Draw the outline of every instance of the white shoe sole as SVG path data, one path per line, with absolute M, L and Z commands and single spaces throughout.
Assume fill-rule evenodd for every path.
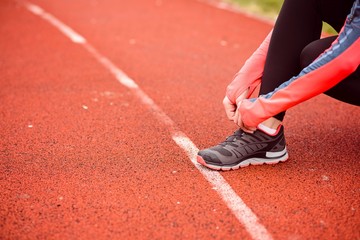
M 211 169 L 216 170 L 224 170 L 222 171 L 234 170 L 251 165 L 257 165 L 270 164 L 268 165 L 276 164 L 280 162 L 284 162 L 288 160 L 288 154 L 285 148 L 285 154 L 282 156 L 278 158 L 266 159 L 268 158 L 251 158 L 243 161 L 236 165 L 230 167 L 222 166 L 218 166 L 209 164 L 204 161 L 201 156 L 197 156 L 197 162 Z

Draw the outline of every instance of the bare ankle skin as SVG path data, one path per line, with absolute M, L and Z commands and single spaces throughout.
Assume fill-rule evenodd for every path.
M 272 129 L 277 129 L 279 125 L 283 124 L 282 123 L 281 121 L 275 118 L 272 117 L 268 119 L 261 123 L 262 124 L 267 127 L 271 128 Z

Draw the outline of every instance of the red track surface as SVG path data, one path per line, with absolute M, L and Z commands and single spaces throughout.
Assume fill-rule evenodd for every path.
M 211 239 L 251 239 L 249 234 L 182 151 L 172 140 L 165 126 L 83 48 L 73 43 L 50 24 L 26 10 L 21 3 L 10 0 L 2 0 L 0 4 L 0 100 L 0 188 L 0 239 L 110 239 L 130 238 L 145 239 Z M 221 105 L 225 87 L 239 67 L 264 38 L 271 26 L 239 14 L 231 13 L 192 0 L 84 1 L 35 0 L 34 2 L 74 29 L 138 83 L 141 87 L 177 124 L 199 148 L 207 147 L 220 141 L 235 129 L 226 119 Z M 290 158 L 288 162 L 272 166 L 259 166 L 221 173 L 236 192 L 253 211 L 274 239 L 360 239 L 360 172 L 359 155 L 360 109 L 323 96 L 319 96 L 289 111 L 285 123 Z

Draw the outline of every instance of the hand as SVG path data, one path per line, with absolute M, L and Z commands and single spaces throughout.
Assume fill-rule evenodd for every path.
M 230 100 L 226 95 L 224 99 L 223 98 L 223 103 L 225 110 L 226 114 L 229 120 L 234 121 L 236 110 L 237 112 L 237 105 L 238 107 L 245 98 L 246 98 L 248 91 L 249 90 L 245 90 L 236 100 L 236 104 L 231 102 Z
M 234 118 L 233 119 L 233 120 L 239 127 L 241 129 L 245 132 L 249 133 L 253 133 L 257 128 L 255 127 L 251 127 L 244 124 L 242 120 L 242 115 L 241 117 L 240 111 L 239 109 L 241 104 L 238 104 L 237 107 Z
M 241 118 L 240 111 L 237 109 L 235 116 L 234 121 L 239 127 L 239 128 L 245 132 L 250 133 L 254 133 L 254 130 L 255 132 L 257 128 L 255 127 L 250 127 L 244 124 Z
M 235 113 L 237 108 L 236 104 L 233 104 L 226 95 L 224 99 L 223 98 L 223 103 L 225 110 L 227 116 L 229 120 L 234 121 Z
M 240 127 L 244 132 L 252 133 L 257 129 L 254 127 L 249 127 L 245 125 L 242 121 L 240 113 L 239 108 L 243 100 L 246 99 L 247 93 L 248 95 L 248 90 L 245 90 L 236 100 L 236 104 L 232 103 L 226 95 L 223 101 L 223 103 L 225 110 L 227 116 L 229 120 L 234 121 L 234 123 Z

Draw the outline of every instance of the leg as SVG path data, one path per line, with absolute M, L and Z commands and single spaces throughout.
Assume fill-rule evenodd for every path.
M 321 32 L 321 21 L 324 11 L 319 11 L 319 7 L 324 2 L 326 6 L 321 10 L 326 10 L 325 14 L 330 7 L 326 4 L 341 2 L 339 0 L 301 0 L 285 0 L 284 4 L 274 28 L 265 65 L 260 92 L 260 94 L 265 94 L 270 92 L 293 76 L 298 74 L 301 68 L 299 61 L 301 52 L 306 53 L 303 49 L 312 42 L 319 39 Z M 199 151 L 197 158 L 197 162 L 212 169 L 221 170 L 228 170 L 248 166 L 249 164 L 256 165 L 265 163 L 270 164 L 286 161 L 288 158 L 283 126 L 277 127 L 281 122 L 284 116 L 284 113 L 269 119 L 263 123 L 267 128 L 261 126 L 260 130 L 257 130 L 252 133 L 245 132 L 240 129 L 235 132 L 223 142 L 213 147 Z M 343 11 L 344 15 L 342 21 L 343 23 L 350 8 Z M 269 133 L 269 128 L 278 129 L 273 133 Z M 318 54 L 308 58 L 311 62 Z M 336 8 L 330 8 L 333 11 L 340 11 Z M 309 57 L 305 53 L 303 57 Z M 352 0 L 341 0 L 347 2 Z
M 356 71 L 338 84 L 334 87 L 324 93 L 330 96 L 341 101 L 349 103 L 355 105 L 360 106 L 360 66 Z M 336 38 L 336 36 L 330 37 L 318 40 L 311 43 L 305 47 L 301 54 L 300 61 L 301 67 L 303 68 L 309 65 L 313 61 L 324 51 L 329 48 L 331 44 Z
M 265 94 L 272 91 L 281 84 L 299 73 L 301 69 L 299 62 L 300 55 L 305 46 L 320 38 L 322 24 L 322 20 L 326 21 L 333 26 L 336 30 L 340 29 L 345 20 L 347 15 L 350 11 L 353 0 L 346 0 L 342 1 L 336 0 L 285 0 L 275 25 L 273 35 L 270 44 L 261 85 L 260 94 Z M 274 116 L 270 122 L 274 122 L 274 118 L 280 123 L 283 119 L 285 114 L 284 112 Z
M 272 91 L 281 84 L 300 72 L 299 57 L 303 48 L 311 42 L 320 38 L 322 25 L 321 17 L 317 9 L 318 9 L 317 0 L 285 0 L 274 28 L 264 69 L 260 94 L 265 94 Z M 283 120 L 285 113 L 281 113 L 274 117 L 280 121 Z
M 350 10 L 354 2 L 354 0 L 318 0 L 319 2 L 319 10 L 322 20 L 330 25 L 339 33 L 341 29 L 344 24 L 345 19 L 348 13 L 349 15 L 350 11 Z

